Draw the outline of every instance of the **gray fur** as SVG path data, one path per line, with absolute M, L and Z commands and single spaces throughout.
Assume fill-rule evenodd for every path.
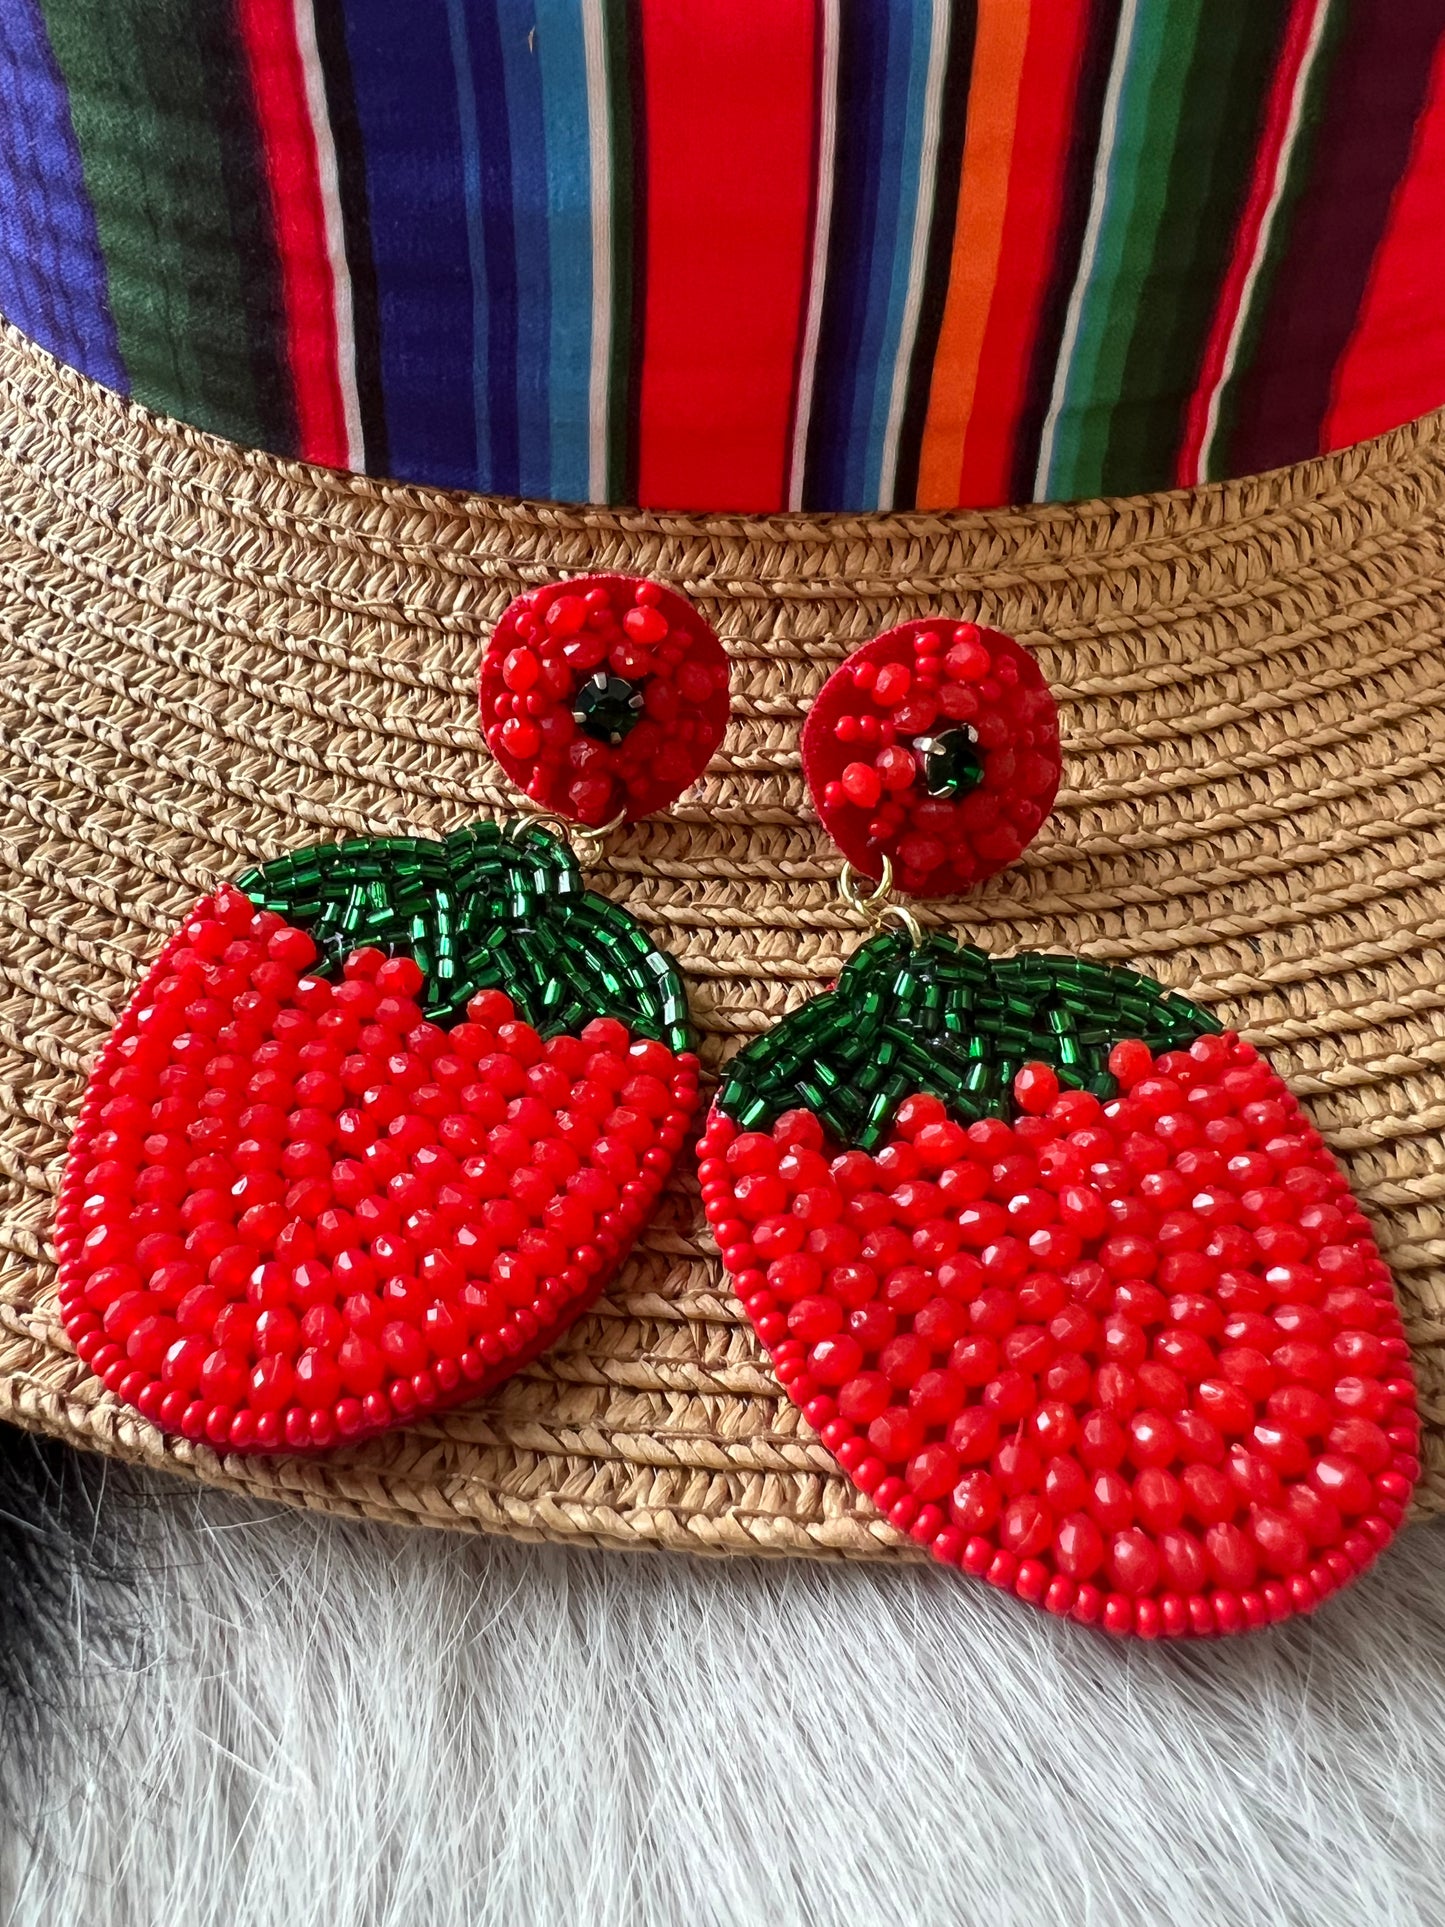
M 51 1649 L 45 1797 L 0 1851 L 1 1919 L 30 1927 L 733 1927 L 980 1923 L 980 1927 L 1255 1927 L 1409 1927 L 1445 1918 L 1445 1534 L 1412 1530 L 1365 1581 L 1310 1621 L 1237 1642 L 1171 1651 L 1107 1643 L 944 1573 L 596 1554 L 394 1531 L 242 1506 L 224 1497 L 111 1470 L 100 1518 L 132 1568 L 142 1634 L 79 1597 L 70 1618 L 79 1676 Z

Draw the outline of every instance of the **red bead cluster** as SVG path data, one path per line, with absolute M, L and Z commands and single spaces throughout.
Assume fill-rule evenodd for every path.
M 1061 767 L 1057 710 L 1035 660 L 1009 636 L 973 624 L 933 621 L 907 623 L 865 644 L 831 675 L 811 707 L 802 735 L 803 770 L 822 823 L 849 861 L 868 877 L 881 878 L 884 855 L 892 859 L 896 887 L 919 898 L 958 895 L 1017 859 L 1053 808 Z M 926 779 L 927 746 L 960 731 L 978 763 L 976 786 L 961 795 L 931 794 Z
M 234 1452 L 310 1451 L 371 1435 L 482 1391 L 543 1349 L 602 1289 L 648 1218 L 696 1108 L 698 1063 L 605 1017 L 545 1042 L 499 991 L 481 991 L 449 1032 L 425 1020 L 416 1000 L 423 974 L 411 959 L 358 950 L 337 983 L 307 973 L 317 958 L 312 938 L 230 889 L 202 902 L 157 962 L 113 1034 L 88 1084 L 55 1218 L 62 1318 L 79 1354 L 113 1392 L 165 1429 Z
M 1370 1562 L 1401 1520 L 1418 1472 L 1418 1423 L 1407 1347 L 1386 1268 L 1330 1154 L 1274 1072 L 1245 1042 L 1225 1034 L 1157 1059 L 1137 1040 L 1117 1045 L 1110 1063 L 1125 1093 L 1109 1103 L 1060 1087 L 1045 1065 L 1018 1075 L 1019 1118 L 960 1126 L 932 1095 L 906 1099 L 878 1155 L 828 1149 L 816 1117 L 792 1111 L 766 1132 L 744 1131 L 715 1109 L 700 1149 L 704 1205 L 738 1292 L 788 1391 L 857 1485 L 934 1556 L 1061 1615 L 1146 1637 L 1233 1632 L 1308 1610 Z
M 481 668 L 481 713 L 486 743 L 510 778 L 541 807 L 595 827 L 623 813 L 629 821 L 670 805 L 702 772 L 723 738 L 729 712 L 727 659 L 714 632 L 683 597 L 653 581 L 601 574 L 529 591 L 513 600 L 496 627 Z M 635 694 L 637 719 L 615 743 L 590 733 L 577 714 L 589 683 L 614 678 Z

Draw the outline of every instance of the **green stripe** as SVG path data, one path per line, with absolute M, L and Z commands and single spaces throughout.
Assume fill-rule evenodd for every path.
M 70 95 L 73 119 L 107 270 L 120 350 L 135 396 L 152 406 L 237 440 L 259 444 L 267 438 L 249 367 L 241 265 L 230 229 L 220 143 L 214 127 L 191 0 L 41 0 L 51 40 Z
M 1143 1 L 1137 15 L 1121 97 L 1102 224 L 1067 381 L 1066 404 L 1058 423 L 1049 493 L 1063 497 L 1091 496 L 1104 489 L 1107 455 L 1130 342 L 1147 294 L 1155 244 L 1164 216 L 1171 154 L 1202 24 L 1203 0 Z
M 1310 171 L 1334 61 L 1343 39 L 1348 13 L 1347 0 L 1329 0 L 1319 44 L 1307 82 L 1299 126 L 1287 161 L 1285 177 L 1261 267 L 1254 284 L 1235 356 L 1233 373 L 1221 388 L 1216 433 L 1206 453 L 1204 480 L 1222 479 L 1229 474 L 1228 456 L 1237 419 L 1239 389 L 1253 362 L 1275 281 L 1289 242 L 1294 213 Z
M 1118 394 L 1130 397 L 1128 409 L 1112 409 L 1101 477 L 1103 492 L 1129 492 L 1172 485 L 1185 412 L 1196 381 L 1205 340 L 1251 174 L 1263 102 L 1277 60 L 1287 6 L 1256 3 L 1244 8 L 1214 8 L 1203 21 L 1181 97 L 1163 192 L 1162 217 L 1148 241 L 1149 256 L 1131 315 L 1117 315 L 1124 348 L 1118 375 Z

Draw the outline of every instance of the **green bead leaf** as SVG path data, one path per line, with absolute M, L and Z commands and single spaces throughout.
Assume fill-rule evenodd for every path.
M 901 933 L 873 937 L 850 958 L 835 987 L 794 1013 L 731 1060 L 719 1107 L 745 1128 L 763 1128 L 787 1109 L 810 1109 L 841 1142 L 871 1150 L 884 1137 L 898 1104 L 911 1093 L 936 1094 L 963 1121 L 1013 1114 L 1012 1078 L 1026 1061 L 1051 1064 L 1062 1086 L 1113 1096 L 1117 1087 L 1106 1063 L 1113 1044 L 1124 1038 L 1140 1038 L 1154 1051 L 1182 1048 L 1220 1025 L 1193 1003 L 1132 971 L 1065 956 L 1034 953 L 998 960 L 945 937 L 932 937 L 916 947 Z
M 253 901 L 309 932 L 321 952 L 320 974 L 336 976 L 350 951 L 366 945 L 414 957 L 427 976 L 421 999 L 428 1018 L 445 1025 L 459 1020 L 470 997 L 484 987 L 503 990 L 526 1019 L 545 1035 L 575 1031 L 596 1015 L 616 1016 L 634 1032 L 682 1050 L 690 1043 L 685 994 L 677 967 L 626 910 L 585 888 L 575 857 L 566 844 L 540 827 L 503 828 L 482 822 L 437 841 L 406 837 L 353 839 L 294 852 L 244 873 L 237 884 Z

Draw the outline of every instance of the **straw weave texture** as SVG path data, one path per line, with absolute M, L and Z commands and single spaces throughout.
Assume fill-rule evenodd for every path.
M 682 806 L 612 838 L 593 885 L 627 904 L 684 968 L 709 1067 L 823 986 L 861 935 L 833 893 L 837 859 L 808 809 L 799 772 L 799 721 L 824 677 L 852 646 L 896 622 L 934 611 L 995 623 L 1034 649 L 1061 702 L 1067 762 L 1057 812 L 1020 865 L 945 914 L 988 949 L 1053 948 L 1138 966 L 1205 1003 L 1270 1052 L 1342 1160 L 1396 1272 L 1421 1382 L 1428 1448 L 1420 1511 L 1445 1511 L 1445 781 L 1445 416 L 1271 477 L 1126 502 L 935 517 L 724 519 L 546 507 L 378 485 L 239 449 L 115 398 L 5 331 L 0 351 L 0 1414 L 85 1445 L 308 1507 L 519 1535 L 710 1550 L 913 1557 L 841 1475 L 773 1381 L 706 1240 L 688 1171 L 609 1294 L 539 1362 L 488 1400 L 323 1461 L 225 1459 L 163 1438 L 107 1395 L 73 1355 L 56 1319 L 47 1230 L 68 1125 L 88 1064 L 143 966 L 191 899 L 253 861 L 337 833 L 438 832 L 515 805 L 476 730 L 475 674 L 491 622 L 518 588 L 589 570 L 655 575 L 694 597 L 731 652 L 734 718 L 720 756 Z

